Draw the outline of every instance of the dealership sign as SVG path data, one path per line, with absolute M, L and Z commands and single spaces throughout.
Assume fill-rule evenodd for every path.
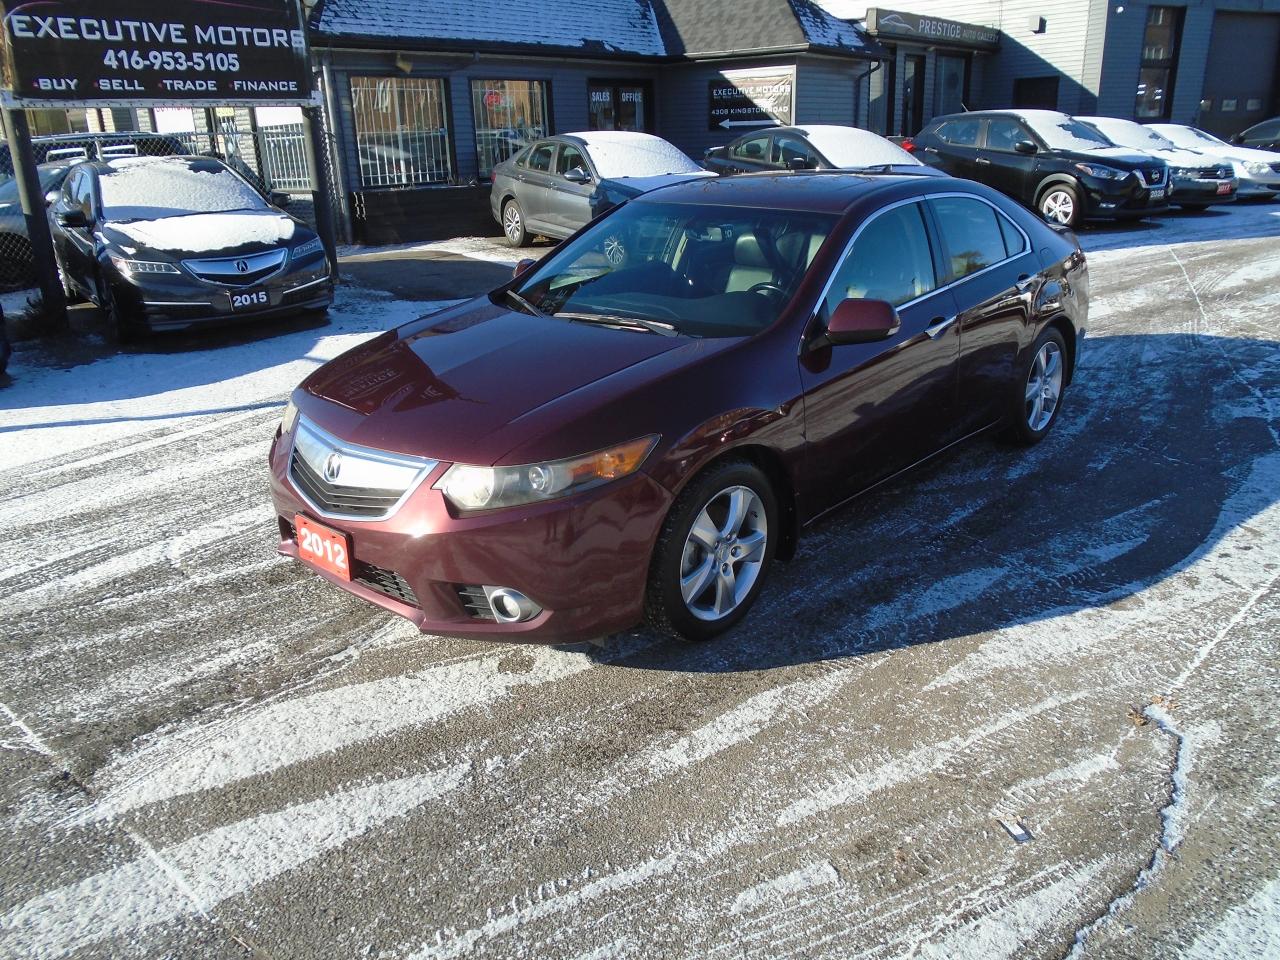
M 9 106 L 78 106 L 186 104 L 303 104 L 312 103 L 310 58 L 296 0 L 108 0 L 0 0 L 3 15 L 1 100 Z
M 709 100 L 709 129 L 714 130 L 792 124 L 793 118 L 795 75 L 793 69 L 764 71 L 760 70 L 726 71 L 719 77 L 710 81 Z
M 902 11 L 871 8 L 866 11 L 866 29 L 879 39 L 894 37 L 932 43 L 952 44 L 982 50 L 996 50 L 1000 41 L 1000 31 L 994 28 L 954 21 Z

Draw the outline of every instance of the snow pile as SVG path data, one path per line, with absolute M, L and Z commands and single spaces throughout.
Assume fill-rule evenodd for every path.
M 226 213 L 194 214 L 150 220 L 141 220 L 115 225 L 115 229 L 140 245 L 164 251 L 213 251 L 255 243 L 275 244 L 293 238 L 296 224 L 290 217 L 263 212 L 259 213 Z
M 111 163 L 111 171 L 99 174 L 105 216 L 113 221 L 155 218 L 175 214 L 266 209 L 265 201 L 249 184 L 220 163 L 211 159 L 173 157 L 157 158 L 122 158 Z
M 702 169 L 691 159 L 677 148 L 662 138 L 642 133 L 619 131 L 591 131 L 570 134 L 584 141 L 587 152 L 601 177 L 608 179 L 631 177 L 649 177 L 667 174 L 702 173 Z
M 921 162 L 905 150 L 881 136 L 866 130 L 836 125 L 814 125 L 803 127 L 809 141 L 821 154 L 838 167 L 849 168 L 876 166 L 884 164 L 922 166 Z

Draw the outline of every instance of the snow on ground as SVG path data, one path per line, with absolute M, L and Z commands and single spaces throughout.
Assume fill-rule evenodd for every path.
M 0 463 L 13 466 L 34 462 L 93 445 L 122 441 L 165 424 L 178 424 L 184 420 L 282 406 L 291 390 L 317 366 L 375 334 L 441 308 L 449 302 L 399 301 L 377 291 L 342 285 L 330 310 L 328 326 L 252 342 L 179 352 L 124 352 L 65 369 L 34 365 L 38 354 L 19 350 L 11 360 L 9 372 L 14 382 L 0 393 Z

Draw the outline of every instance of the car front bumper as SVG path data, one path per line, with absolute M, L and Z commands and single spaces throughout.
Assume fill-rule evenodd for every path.
M 1238 182 L 1233 178 L 1228 179 L 1208 178 L 1173 177 L 1171 199 L 1173 203 L 1215 204 L 1233 202 L 1237 196 Z M 1228 189 L 1226 193 L 1220 192 L 1224 183 Z
M 1082 174 L 1079 178 L 1085 192 L 1086 217 L 1090 219 L 1140 217 L 1166 212 L 1169 206 L 1168 183 L 1150 187 L 1145 186 L 1133 175 L 1121 180 L 1110 180 Z
M 349 536 L 353 579 L 349 582 L 306 563 L 311 570 L 348 592 L 411 620 L 423 633 L 518 642 L 557 643 L 593 639 L 630 627 L 641 619 L 651 552 L 672 497 L 643 471 L 572 497 L 463 516 L 454 514 L 434 484 L 451 464 L 439 464 L 389 517 L 382 520 L 337 519 L 326 515 L 306 499 L 289 476 L 292 438 L 278 435 L 271 448 L 271 492 L 280 527 L 279 553 L 298 559 L 294 520 L 300 514 Z M 542 609 L 526 622 L 504 623 L 474 615 L 466 606 L 466 588 L 509 587 L 528 597 Z

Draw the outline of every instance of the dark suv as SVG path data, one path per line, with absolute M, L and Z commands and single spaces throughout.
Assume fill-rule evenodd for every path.
M 1063 113 L 1041 110 L 974 111 L 937 117 L 909 142 L 915 155 L 952 175 L 985 183 L 1037 210 L 1046 220 L 1074 227 L 1089 218 L 1141 217 L 1167 210 L 1169 175 L 1165 162 L 1114 145 L 1095 130 Z

